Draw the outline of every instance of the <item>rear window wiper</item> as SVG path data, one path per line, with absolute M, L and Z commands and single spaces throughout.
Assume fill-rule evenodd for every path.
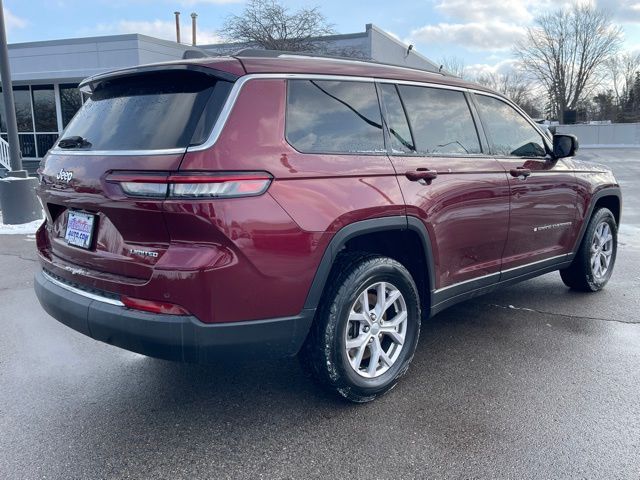
M 65 149 L 80 148 L 89 148 L 93 145 L 84 138 L 80 136 L 69 136 L 71 137 L 66 137 L 62 139 L 58 142 L 58 147 Z

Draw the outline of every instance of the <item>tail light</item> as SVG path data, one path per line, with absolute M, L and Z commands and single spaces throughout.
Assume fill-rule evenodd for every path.
M 121 301 L 127 308 L 160 314 L 179 315 L 189 315 L 189 311 L 178 305 L 166 302 L 159 302 L 141 299 L 125 296 L 121 296 Z
M 132 172 L 114 172 L 107 176 L 106 181 L 110 183 L 118 183 L 126 195 L 135 197 L 158 198 L 190 198 L 194 199 L 211 198 L 229 198 L 255 196 L 261 195 L 267 191 L 273 178 L 270 174 L 263 172 L 217 172 L 213 173 L 201 172 L 184 174 Z

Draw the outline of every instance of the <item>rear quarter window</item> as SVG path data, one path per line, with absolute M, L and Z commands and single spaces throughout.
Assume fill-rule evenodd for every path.
M 385 149 L 380 108 L 374 83 L 369 82 L 299 80 L 288 80 L 286 124 L 286 136 L 289 143 L 300 152 L 309 153 L 384 153 Z
M 212 128 L 233 84 L 202 73 L 187 71 L 164 71 L 114 79 L 98 86 L 70 123 L 64 133 L 63 138 L 79 136 L 85 139 L 90 150 L 141 150 L 181 148 L 204 142 Z

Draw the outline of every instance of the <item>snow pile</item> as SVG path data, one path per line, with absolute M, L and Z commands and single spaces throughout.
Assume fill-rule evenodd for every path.
M 2 218 L 2 214 L 0 211 L 0 235 L 8 234 L 25 235 L 30 234 L 34 234 L 43 222 L 43 218 L 27 223 L 23 224 L 11 225 L 5 225 Z

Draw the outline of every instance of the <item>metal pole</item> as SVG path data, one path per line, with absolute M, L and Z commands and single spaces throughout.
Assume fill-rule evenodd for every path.
M 192 23 L 192 45 L 195 46 L 196 46 L 196 22 L 197 14 L 195 13 L 191 13 Z
M 4 224 L 20 224 L 30 222 L 42 218 L 42 209 L 38 202 L 35 191 L 38 182 L 36 178 L 27 176 L 27 171 L 22 169 L 22 161 L 18 138 L 17 125 L 10 69 L 2 0 L 0 0 L 0 78 L 2 82 L 8 138 L 11 170 L 6 178 L 0 180 L 0 207 L 2 211 L 2 220 Z
M 4 14 L 2 0 L 0 0 L 0 76 L 2 81 L 2 85 L 8 138 L 10 159 L 10 164 L 12 172 L 18 172 L 22 171 L 22 160 L 18 137 L 17 124 L 12 86 L 8 52 Z
M 180 14 L 179 10 L 174 12 L 175 17 L 176 33 L 176 39 L 177 43 L 181 43 L 180 32 Z

